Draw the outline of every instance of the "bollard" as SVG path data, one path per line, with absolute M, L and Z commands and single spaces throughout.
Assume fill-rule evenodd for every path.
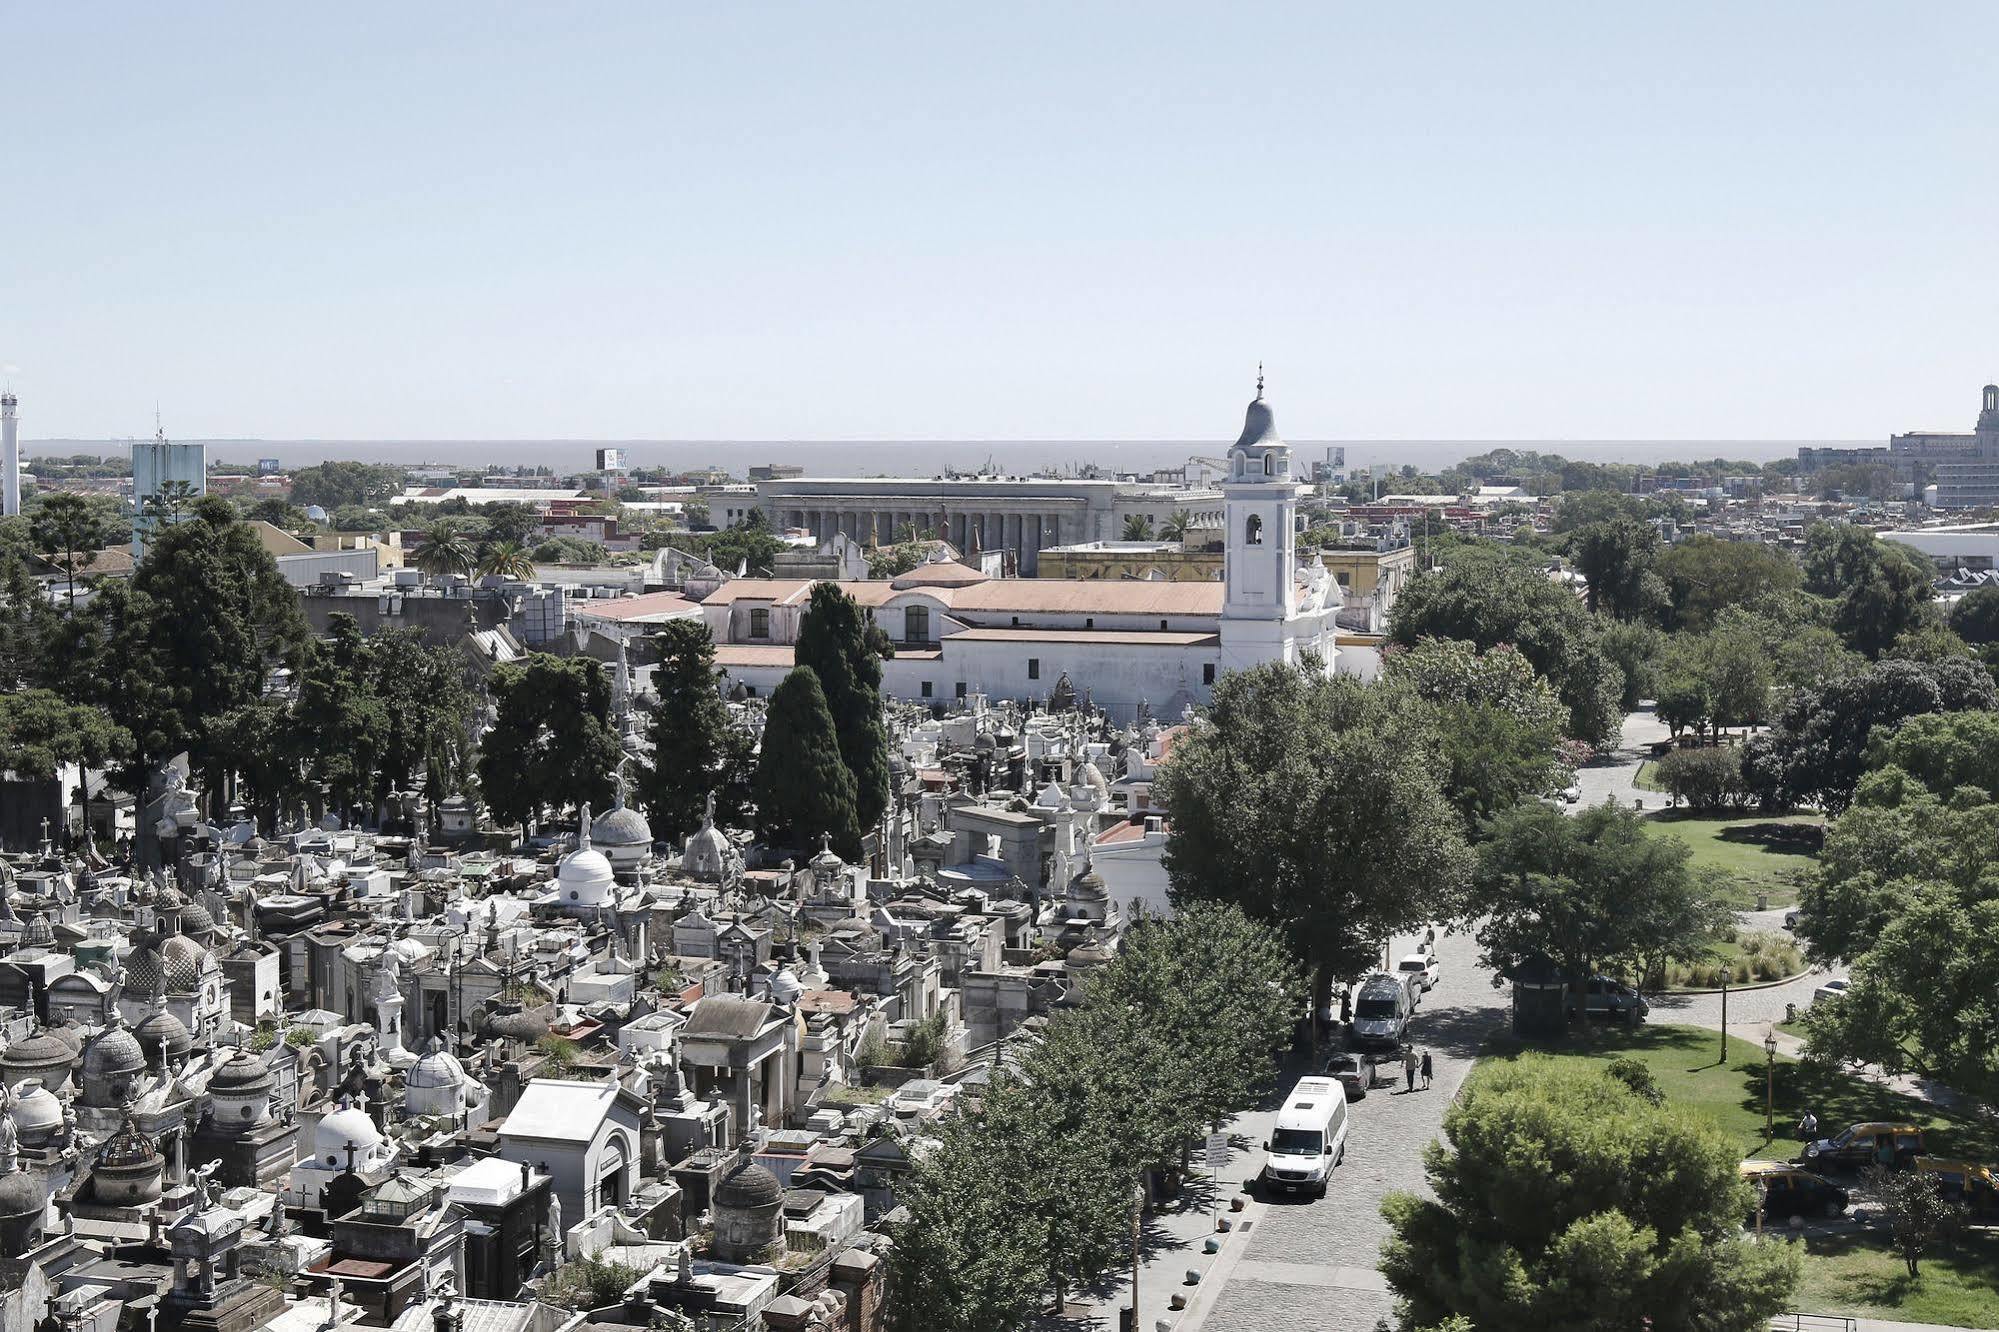
M 1184 1277 L 1184 1284 L 1188 1286 L 1193 1286 L 1198 1284 L 1201 1279 L 1201 1273 L 1196 1269 L 1186 1269 Z
M 1211 1255 L 1219 1252 L 1220 1246 L 1220 1241 L 1211 1237 L 1204 1241 L 1203 1249 L 1204 1253 Z
M 1241 1212 L 1244 1208 L 1244 1198 L 1240 1196 L 1231 1197 L 1229 1206 L 1231 1212 Z

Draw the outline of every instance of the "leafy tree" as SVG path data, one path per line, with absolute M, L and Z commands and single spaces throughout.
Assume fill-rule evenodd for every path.
M 308 634 L 297 596 L 253 532 L 221 497 L 205 497 L 194 504 L 186 520 L 154 531 L 131 580 L 102 587 L 59 650 L 73 700 L 96 702 L 134 738 L 122 785 L 139 792 L 163 762 L 185 749 L 211 792 L 220 790 L 222 775 L 235 766 L 233 752 L 217 743 L 211 728 L 225 714 L 260 697 L 273 663 L 300 660 Z M 146 820 L 140 820 L 142 844 L 152 836 Z
M 269 832 L 279 826 L 285 811 L 316 795 L 303 778 L 297 731 L 293 729 L 288 708 L 279 698 L 267 697 L 252 700 L 222 714 L 210 725 L 217 745 L 226 755 L 237 780 L 236 795 L 259 827 Z
M 386 713 L 371 691 L 365 663 L 369 646 L 352 616 L 341 615 L 331 620 L 329 636 L 310 645 L 300 671 L 297 700 L 272 728 L 273 737 L 289 736 L 291 750 L 305 771 L 303 791 L 315 814 L 323 813 L 328 802 L 345 816 L 369 801 L 387 724 Z M 258 725 L 260 709 L 253 709 L 246 721 Z
M 1926 663 L 1890 660 L 1877 663 L 1863 673 L 1795 692 L 1768 732 L 1752 737 L 1745 752 L 1745 773 L 1752 787 L 1769 800 L 1786 804 L 1812 803 L 1834 813 L 1844 808 L 1865 768 L 1866 745 L 1873 728 L 1923 714 L 1992 709 L 1999 704 L 1991 675 L 1967 660 Z
M 1604 655 L 1622 671 L 1623 683 L 1620 706 L 1626 712 L 1636 710 L 1643 699 L 1656 696 L 1658 685 L 1657 663 L 1664 650 L 1665 638 L 1655 626 L 1639 620 L 1614 622 L 1603 629 L 1601 642 Z
M 1728 1138 L 1703 1119 L 1653 1104 L 1601 1067 L 1532 1056 L 1480 1070 L 1444 1117 L 1448 1145 L 1433 1142 L 1424 1153 L 1433 1198 L 1392 1193 L 1381 1206 L 1392 1230 L 1380 1267 L 1403 1303 L 1402 1326 L 1416 1329 L 1464 1316 L 1480 1327 L 1596 1329 L 1635 1328 L 1645 1321 L 1661 1332 L 1752 1332 L 1785 1307 L 1798 1275 L 1798 1257 L 1784 1245 L 1758 1245 L 1741 1233 L 1742 1217 L 1752 1209 L 1748 1187 L 1737 1175 L 1738 1152 Z
M 1139 542 L 1153 540 L 1153 525 L 1150 516 L 1136 514 L 1128 514 L 1125 520 L 1121 538 L 1126 541 Z
M 404 473 L 401 467 L 347 461 L 328 461 L 291 472 L 290 502 L 296 505 L 317 505 L 330 511 L 342 506 L 369 506 L 400 493 L 404 482 Z
M 1626 622 L 1656 613 L 1666 603 L 1666 588 L 1652 568 L 1658 545 L 1657 532 L 1650 524 L 1636 518 L 1622 517 L 1578 527 L 1569 534 L 1569 551 L 1586 583 L 1588 608 Z
M 1126 932 L 1116 959 L 1092 976 L 1083 1012 L 1094 1021 L 1106 1014 L 1136 1014 L 1149 1029 L 1158 1057 L 1135 1069 L 1146 1081 L 1146 1099 L 1162 1103 L 1168 1147 L 1190 1140 L 1255 1102 L 1278 1070 L 1276 1057 L 1294 1030 L 1303 990 L 1283 938 L 1270 926 L 1254 921 L 1233 903 L 1195 903 L 1184 913 L 1168 919 L 1141 919 Z
M 523 662 L 496 667 L 489 686 L 496 704 L 493 724 L 483 738 L 477 768 L 482 793 L 495 818 L 505 824 L 521 823 L 573 804 L 608 805 L 612 792 L 612 777 L 622 752 L 610 716 L 612 691 L 600 664 L 592 658 L 561 659 L 537 652 Z
M 512 580 L 532 580 L 535 576 L 535 565 L 527 551 L 516 541 L 495 541 L 481 547 L 477 559 L 477 570 L 480 574 Z
M 869 577 L 876 579 L 892 579 L 917 567 L 924 560 L 924 546 L 912 538 L 892 545 L 879 546 L 869 550 L 866 555 Z
M 51 672 L 56 665 L 54 643 L 57 633 L 56 614 L 22 558 L 11 551 L 0 551 L 0 692 L 26 688 L 36 683 L 53 683 L 58 677 Z
M 1931 577 L 1926 560 L 1906 546 L 1878 540 L 1872 532 L 1846 524 L 1818 523 L 1807 530 L 1802 564 L 1805 590 L 1837 602 L 1832 624 L 1851 648 L 1871 658 L 1879 656 L 1907 631 L 1934 621 L 1936 614 L 1931 602 Z
M 1642 506 L 1635 498 L 1612 490 L 1564 486 L 1569 493 L 1563 494 L 1556 505 L 1552 529 L 1557 534 L 1566 534 L 1587 526 L 1642 517 Z
M 731 728 L 718 688 L 713 640 L 704 622 L 694 619 L 668 621 L 650 636 L 659 653 L 651 696 L 642 704 L 653 761 L 639 773 L 638 795 L 657 837 L 672 844 L 683 840 L 700 826 L 707 797 L 716 795 L 718 820 L 727 824 L 743 819 L 743 788 L 750 756 L 745 738 Z
M 1999 587 L 1978 587 L 1966 594 L 1951 608 L 1948 627 L 1968 643 L 1979 646 L 1999 643 Z
M 1226 675 L 1216 687 L 1208 719 L 1182 738 L 1155 781 L 1154 792 L 1174 830 L 1164 858 L 1176 911 L 1204 902 L 1233 902 L 1252 918 L 1277 927 L 1312 975 L 1315 1004 L 1325 1005 L 1335 977 L 1356 975 L 1371 965 L 1382 937 L 1429 920 L 1458 916 L 1471 862 L 1460 818 L 1445 796 L 1428 713 L 1404 692 L 1323 675 L 1314 662 L 1298 666 L 1273 663 Z
M 533 562 L 559 564 L 565 563 L 588 565 L 602 564 L 608 560 L 608 552 L 601 543 L 570 536 L 563 536 L 541 541 L 532 547 L 530 554 Z
M 23 776 L 53 776 L 64 763 L 99 768 L 122 756 L 130 746 L 131 736 L 110 720 L 99 707 L 69 703 L 57 694 L 40 688 L 0 693 L 0 770 Z
M 754 788 L 760 834 L 770 845 L 798 850 L 808 848 L 823 835 L 829 835 L 836 850 L 850 860 L 860 858 L 862 828 L 855 811 L 856 798 L 853 777 L 841 759 L 838 734 L 817 675 L 810 666 L 799 665 L 790 672 L 773 693 L 766 717 Z
M 1780 548 L 1758 542 L 1729 541 L 1698 533 L 1661 551 L 1654 565 L 1665 586 L 1670 607 L 1670 625 L 1677 630 L 1700 632 L 1712 627 L 1717 616 L 1728 607 L 1746 607 L 1771 594 L 1785 594 L 1797 589 L 1802 578 L 1795 558 Z
M 1714 811 L 1739 805 L 1747 799 L 1748 791 L 1742 775 L 1740 753 L 1735 747 L 1716 746 L 1685 750 L 1675 750 L 1659 760 L 1656 767 L 1656 779 L 1681 803 L 1697 811 Z
M 1715 706 L 1709 682 L 1696 663 L 1680 653 L 1671 653 L 1662 667 L 1656 687 L 1655 710 L 1658 720 L 1668 725 L 1670 734 L 1676 739 L 1683 731 L 1691 730 L 1697 735 L 1702 735 L 1713 720 Z
M 1990 889 L 1999 871 L 1999 810 L 1978 787 L 1961 787 L 1948 802 L 1940 800 L 1896 767 L 1869 774 L 1826 837 L 1819 873 L 1802 894 L 1801 932 L 1815 961 L 1850 960 L 1851 986 L 1836 1003 L 1815 1004 L 1805 1015 L 1809 1055 L 1820 1060 L 1874 1063 L 1891 1073 L 1920 1072 L 1981 1100 L 1999 1096 L 1999 1067 L 1992 1059 L 1999 1033 L 1999 902 Z
M 1485 553 L 1468 552 L 1408 584 L 1391 614 L 1390 641 L 1407 647 L 1427 637 L 1466 640 L 1482 650 L 1513 644 L 1555 688 L 1569 711 L 1566 730 L 1575 738 L 1601 745 L 1616 739 L 1621 723 L 1622 674 L 1601 647 L 1601 625 L 1566 588 L 1550 580 L 1534 564 Z
M 1547 793 L 1559 771 L 1555 748 L 1565 711 L 1556 693 L 1517 650 L 1503 646 L 1481 653 L 1464 641 L 1428 639 L 1411 649 L 1391 649 L 1384 662 L 1385 678 L 1410 689 L 1434 708 L 1436 744 L 1448 769 L 1444 791 L 1465 821 L 1466 830 L 1475 832 L 1481 820 L 1523 799 Z
M 1493 820 L 1477 853 L 1477 900 L 1489 912 L 1477 935 L 1487 965 L 1505 975 L 1534 954 L 1546 954 L 1576 985 L 1605 968 L 1642 969 L 1643 963 L 1695 957 L 1709 944 L 1722 917 L 1701 895 L 1688 869 L 1689 848 L 1677 839 L 1653 835 L 1637 815 L 1607 803 L 1571 816 L 1537 801 L 1518 806 Z
M 1928 1251 L 1959 1233 L 1969 1218 L 1963 1203 L 1945 1197 L 1940 1176 L 1929 1172 L 1888 1170 L 1877 1165 L 1866 1171 L 1869 1190 L 1888 1218 L 1894 1251 L 1904 1260 L 1910 1279 L 1920 1278 L 1920 1261 Z
M 886 643 L 886 636 L 844 591 L 830 581 L 816 583 L 800 620 L 794 651 L 795 664 L 812 669 L 822 688 L 839 737 L 839 755 L 853 778 L 854 814 L 863 832 L 874 827 L 886 810 L 889 797 L 888 739 L 881 698 L 882 672 L 878 647 Z
M 753 575 L 768 576 L 774 566 L 775 556 L 785 548 L 783 541 L 771 532 L 768 520 L 761 509 L 752 509 L 742 520 L 730 528 L 701 540 L 686 543 L 702 549 L 689 553 L 703 553 L 720 568 L 731 573 L 739 569 Z
M 63 570 L 71 614 L 75 612 L 76 578 L 94 563 L 100 550 L 112 542 L 114 528 L 98 508 L 82 495 L 59 492 L 44 497 L 33 509 L 30 521 L 32 539 L 38 551 Z
M 999 1149 L 994 1129 L 982 1118 L 944 1120 L 937 1126 L 938 1146 L 920 1160 L 909 1184 L 898 1191 L 897 1203 L 907 1216 L 894 1230 L 889 1260 L 890 1325 L 899 1332 L 1009 1332 L 1026 1325 L 1040 1304 L 1049 1265 L 1043 1224 L 1022 1205 L 1020 1163 Z
M 380 801 L 391 787 L 410 790 L 419 772 L 425 776 L 425 790 L 433 806 L 456 784 L 470 775 L 469 727 L 474 705 L 463 660 L 454 648 L 427 642 L 419 629 L 405 628 L 379 633 L 367 639 L 360 661 L 368 694 L 380 708 L 381 728 L 377 737 L 375 799 Z
M 508 544 L 524 547 L 540 531 L 540 518 L 534 509 L 527 505 L 510 501 L 502 501 L 479 506 L 486 523 L 484 538 L 495 545 Z
M 1164 540 L 1184 541 L 1193 526 L 1193 515 L 1188 509 L 1174 509 L 1159 529 L 1159 537 Z
M 1872 731 L 1865 758 L 1869 771 L 1894 766 L 1918 780 L 1940 798 L 1948 799 L 1961 786 L 1977 787 L 1988 793 L 1999 793 L 1999 713 L 1987 711 L 1964 711 L 1911 717 L 1892 728 L 1878 726 Z
M 295 530 L 310 526 L 311 520 L 304 509 L 281 496 L 271 496 L 256 501 L 244 509 L 245 520 L 263 522 L 287 531 Z
M 1972 659 L 1977 655 L 1964 640 L 1941 623 L 1926 621 L 1904 631 L 1883 653 L 1885 658 L 1926 662 L 1935 662 L 1953 658 Z

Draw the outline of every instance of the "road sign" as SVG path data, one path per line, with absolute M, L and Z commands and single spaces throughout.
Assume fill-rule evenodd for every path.
M 1229 1142 L 1227 1134 L 1218 1132 L 1208 1136 L 1206 1140 L 1206 1164 L 1209 1170 L 1219 1170 L 1227 1166 L 1229 1154 Z

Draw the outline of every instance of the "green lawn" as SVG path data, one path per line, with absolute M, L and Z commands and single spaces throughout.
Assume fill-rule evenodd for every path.
M 1765 1057 L 1759 1040 L 1730 1036 L 1727 1061 L 1719 1061 L 1721 1034 L 1706 1029 L 1675 1025 L 1642 1025 L 1634 1029 L 1603 1023 L 1558 1044 L 1529 1046 L 1560 1057 L 1605 1061 L 1625 1055 L 1646 1063 L 1669 1101 L 1704 1113 L 1737 1142 L 1744 1156 L 1771 1156 L 1789 1160 L 1798 1150 L 1792 1129 L 1808 1105 L 1817 1115 L 1825 1132 L 1836 1132 L 1852 1123 L 1873 1120 L 1915 1122 L 1929 1129 L 1927 1144 L 1932 1154 L 1999 1160 L 1999 1124 L 1948 1111 L 1841 1072 L 1780 1058 L 1774 1065 L 1775 1143 L 1765 1139 Z M 1501 1059 L 1512 1056 L 1501 1051 L 1485 1057 Z
M 1858 1235 L 1825 1236 L 1807 1240 L 1802 1279 L 1793 1302 L 1797 1309 L 1809 1312 L 1973 1328 L 1999 1328 L 1999 1235 L 1974 1232 L 1947 1250 L 1923 1259 L 1920 1276 L 1911 1281 L 1901 1260 L 1872 1238 Z
M 1640 789 L 1664 794 L 1668 793 L 1667 789 L 1657 778 L 1657 760 L 1647 759 L 1641 762 L 1633 780 L 1634 786 Z
M 1771 907 L 1795 905 L 1798 878 L 1815 864 L 1816 830 L 1824 819 L 1815 813 L 1778 816 L 1734 815 L 1695 815 L 1679 811 L 1661 811 L 1648 816 L 1648 821 L 1658 833 L 1676 837 L 1691 848 L 1690 864 L 1696 873 L 1716 871 L 1721 900 L 1738 909 L 1752 909 L 1757 891 L 1768 891 Z

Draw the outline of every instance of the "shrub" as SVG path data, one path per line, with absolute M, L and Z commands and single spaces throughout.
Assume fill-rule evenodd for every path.
M 1679 801 L 1698 812 L 1739 807 L 1748 801 L 1749 795 L 1743 776 L 1739 750 L 1731 745 L 1674 750 L 1658 760 L 1654 773 L 1656 781 Z
M 1631 1089 L 1640 1098 L 1653 1105 L 1661 1105 L 1664 1100 L 1664 1095 L 1649 1068 L 1637 1059 L 1629 1057 L 1620 1057 L 1610 1062 L 1605 1069 L 1608 1074 Z

